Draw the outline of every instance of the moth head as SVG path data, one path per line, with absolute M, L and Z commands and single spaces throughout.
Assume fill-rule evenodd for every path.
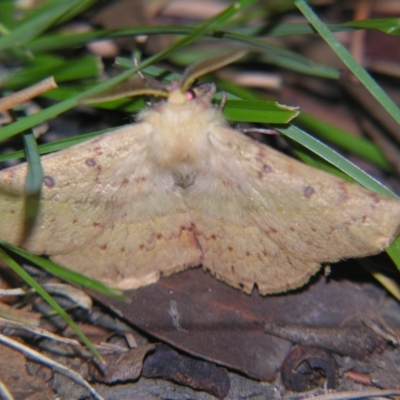
M 247 53 L 244 51 L 237 51 L 228 53 L 215 57 L 195 62 L 185 69 L 181 81 L 173 81 L 168 88 L 168 101 L 173 104 L 183 104 L 188 101 L 198 98 L 211 102 L 216 91 L 216 86 L 212 83 L 206 83 L 198 86 L 194 86 L 194 83 L 201 77 L 224 66 L 232 63 L 243 57 Z
M 180 89 L 181 85 L 181 81 L 176 81 L 175 85 L 171 85 L 169 89 L 168 102 L 172 104 L 183 104 L 189 101 L 197 99 L 202 99 L 207 102 L 211 103 L 214 97 L 216 91 L 216 87 L 214 83 L 206 83 L 187 89 L 184 93 Z M 179 84 L 178 88 L 175 86 Z

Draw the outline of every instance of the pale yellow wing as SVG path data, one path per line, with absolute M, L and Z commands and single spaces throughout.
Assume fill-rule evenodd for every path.
M 121 288 L 133 288 L 156 281 L 161 273 L 169 274 L 178 270 L 201 263 L 201 252 L 194 234 L 191 221 L 182 197 L 171 176 L 159 168 L 149 154 L 152 130 L 148 123 L 130 125 L 66 150 L 43 157 L 42 162 L 45 175 L 39 213 L 31 230 L 26 234 L 27 225 L 24 216 L 24 199 L 22 195 L 26 171 L 26 163 L 0 172 L 0 238 L 25 248 L 37 254 L 48 254 L 54 261 L 92 277 Z
M 249 138 L 234 130 L 219 126 L 208 132 L 212 154 L 209 171 L 198 177 L 195 184 L 187 194 L 186 199 L 196 226 L 197 238 L 204 252 L 203 266 L 225 282 L 250 292 L 255 282 L 262 294 L 284 291 L 302 285 L 319 269 L 321 262 L 331 262 L 350 257 L 360 257 L 378 253 L 390 244 L 396 234 L 400 221 L 400 201 L 380 196 L 354 184 L 350 184 L 331 175 L 307 166 Z

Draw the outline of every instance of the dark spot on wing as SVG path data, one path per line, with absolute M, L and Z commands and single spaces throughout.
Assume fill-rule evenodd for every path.
M 158 240 L 162 238 L 162 234 L 160 233 L 159 232 L 156 236 L 156 237 Z
M 272 168 L 269 166 L 270 165 L 264 164 L 262 168 L 262 171 L 267 174 L 268 173 L 272 172 Z
M 315 193 L 315 191 L 313 187 L 308 185 L 308 186 L 305 187 L 303 192 L 304 196 L 304 197 L 309 198 Z
M 55 185 L 55 179 L 53 177 L 45 175 L 43 179 L 44 185 L 48 187 L 49 188 L 53 188 Z
M 266 164 L 262 164 L 264 165 L 259 169 L 257 173 L 259 178 L 261 179 L 264 175 L 264 174 L 268 174 L 272 172 L 272 167 Z
M 109 268 L 113 270 L 114 270 L 117 276 L 123 279 L 124 277 L 125 279 L 126 274 L 121 271 L 117 266 L 113 265 Z
M 103 153 L 101 145 L 97 144 L 94 148 L 95 149 L 93 149 L 96 154 L 98 155 L 102 155 Z
M 94 158 L 89 158 L 91 159 L 87 159 L 85 162 L 86 165 L 90 167 L 92 167 L 96 166 L 96 162 Z
M 227 247 L 228 251 L 232 252 L 233 250 L 234 249 L 230 246 Z

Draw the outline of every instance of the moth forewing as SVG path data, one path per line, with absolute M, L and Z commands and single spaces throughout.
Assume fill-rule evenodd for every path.
M 157 281 L 160 276 L 201 265 L 221 280 L 250 293 L 256 283 L 261 294 L 281 292 L 304 284 L 320 267 L 321 262 L 332 262 L 351 257 L 361 257 L 379 252 L 393 241 L 400 224 L 400 204 L 397 200 L 378 195 L 303 164 L 252 139 L 229 127 L 220 110 L 212 104 L 213 84 L 188 91 L 186 87 L 200 71 L 210 72 L 210 65 L 221 66 L 228 58 L 202 64 L 186 71 L 184 80 L 165 87 L 166 97 L 139 113 L 137 123 L 125 126 L 69 149 L 42 157 L 44 175 L 40 211 L 26 238 L 24 235 L 24 183 L 26 164 L 0 171 L 0 238 L 23 247 L 37 254 L 46 254 L 60 264 L 122 289 L 136 288 Z

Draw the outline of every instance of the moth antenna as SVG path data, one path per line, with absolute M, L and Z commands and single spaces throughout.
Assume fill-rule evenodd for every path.
M 220 102 L 219 109 L 222 110 L 223 110 L 226 104 L 227 98 L 226 92 L 224 91 L 222 91 L 221 104 Z
M 247 128 L 245 129 L 239 129 L 241 132 L 246 133 L 259 133 L 269 135 L 275 135 L 279 133 L 277 131 L 273 129 L 255 128 Z
M 139 71 L 141 70 L 137 71 L 137 75 L 139 76 L 142 81 L 145 81 L 146 79 L 141 71 Z M 136 57 L 133 59 L 133 63 L 135 67 L 138 67 L 139 65 L 138 60 Z

